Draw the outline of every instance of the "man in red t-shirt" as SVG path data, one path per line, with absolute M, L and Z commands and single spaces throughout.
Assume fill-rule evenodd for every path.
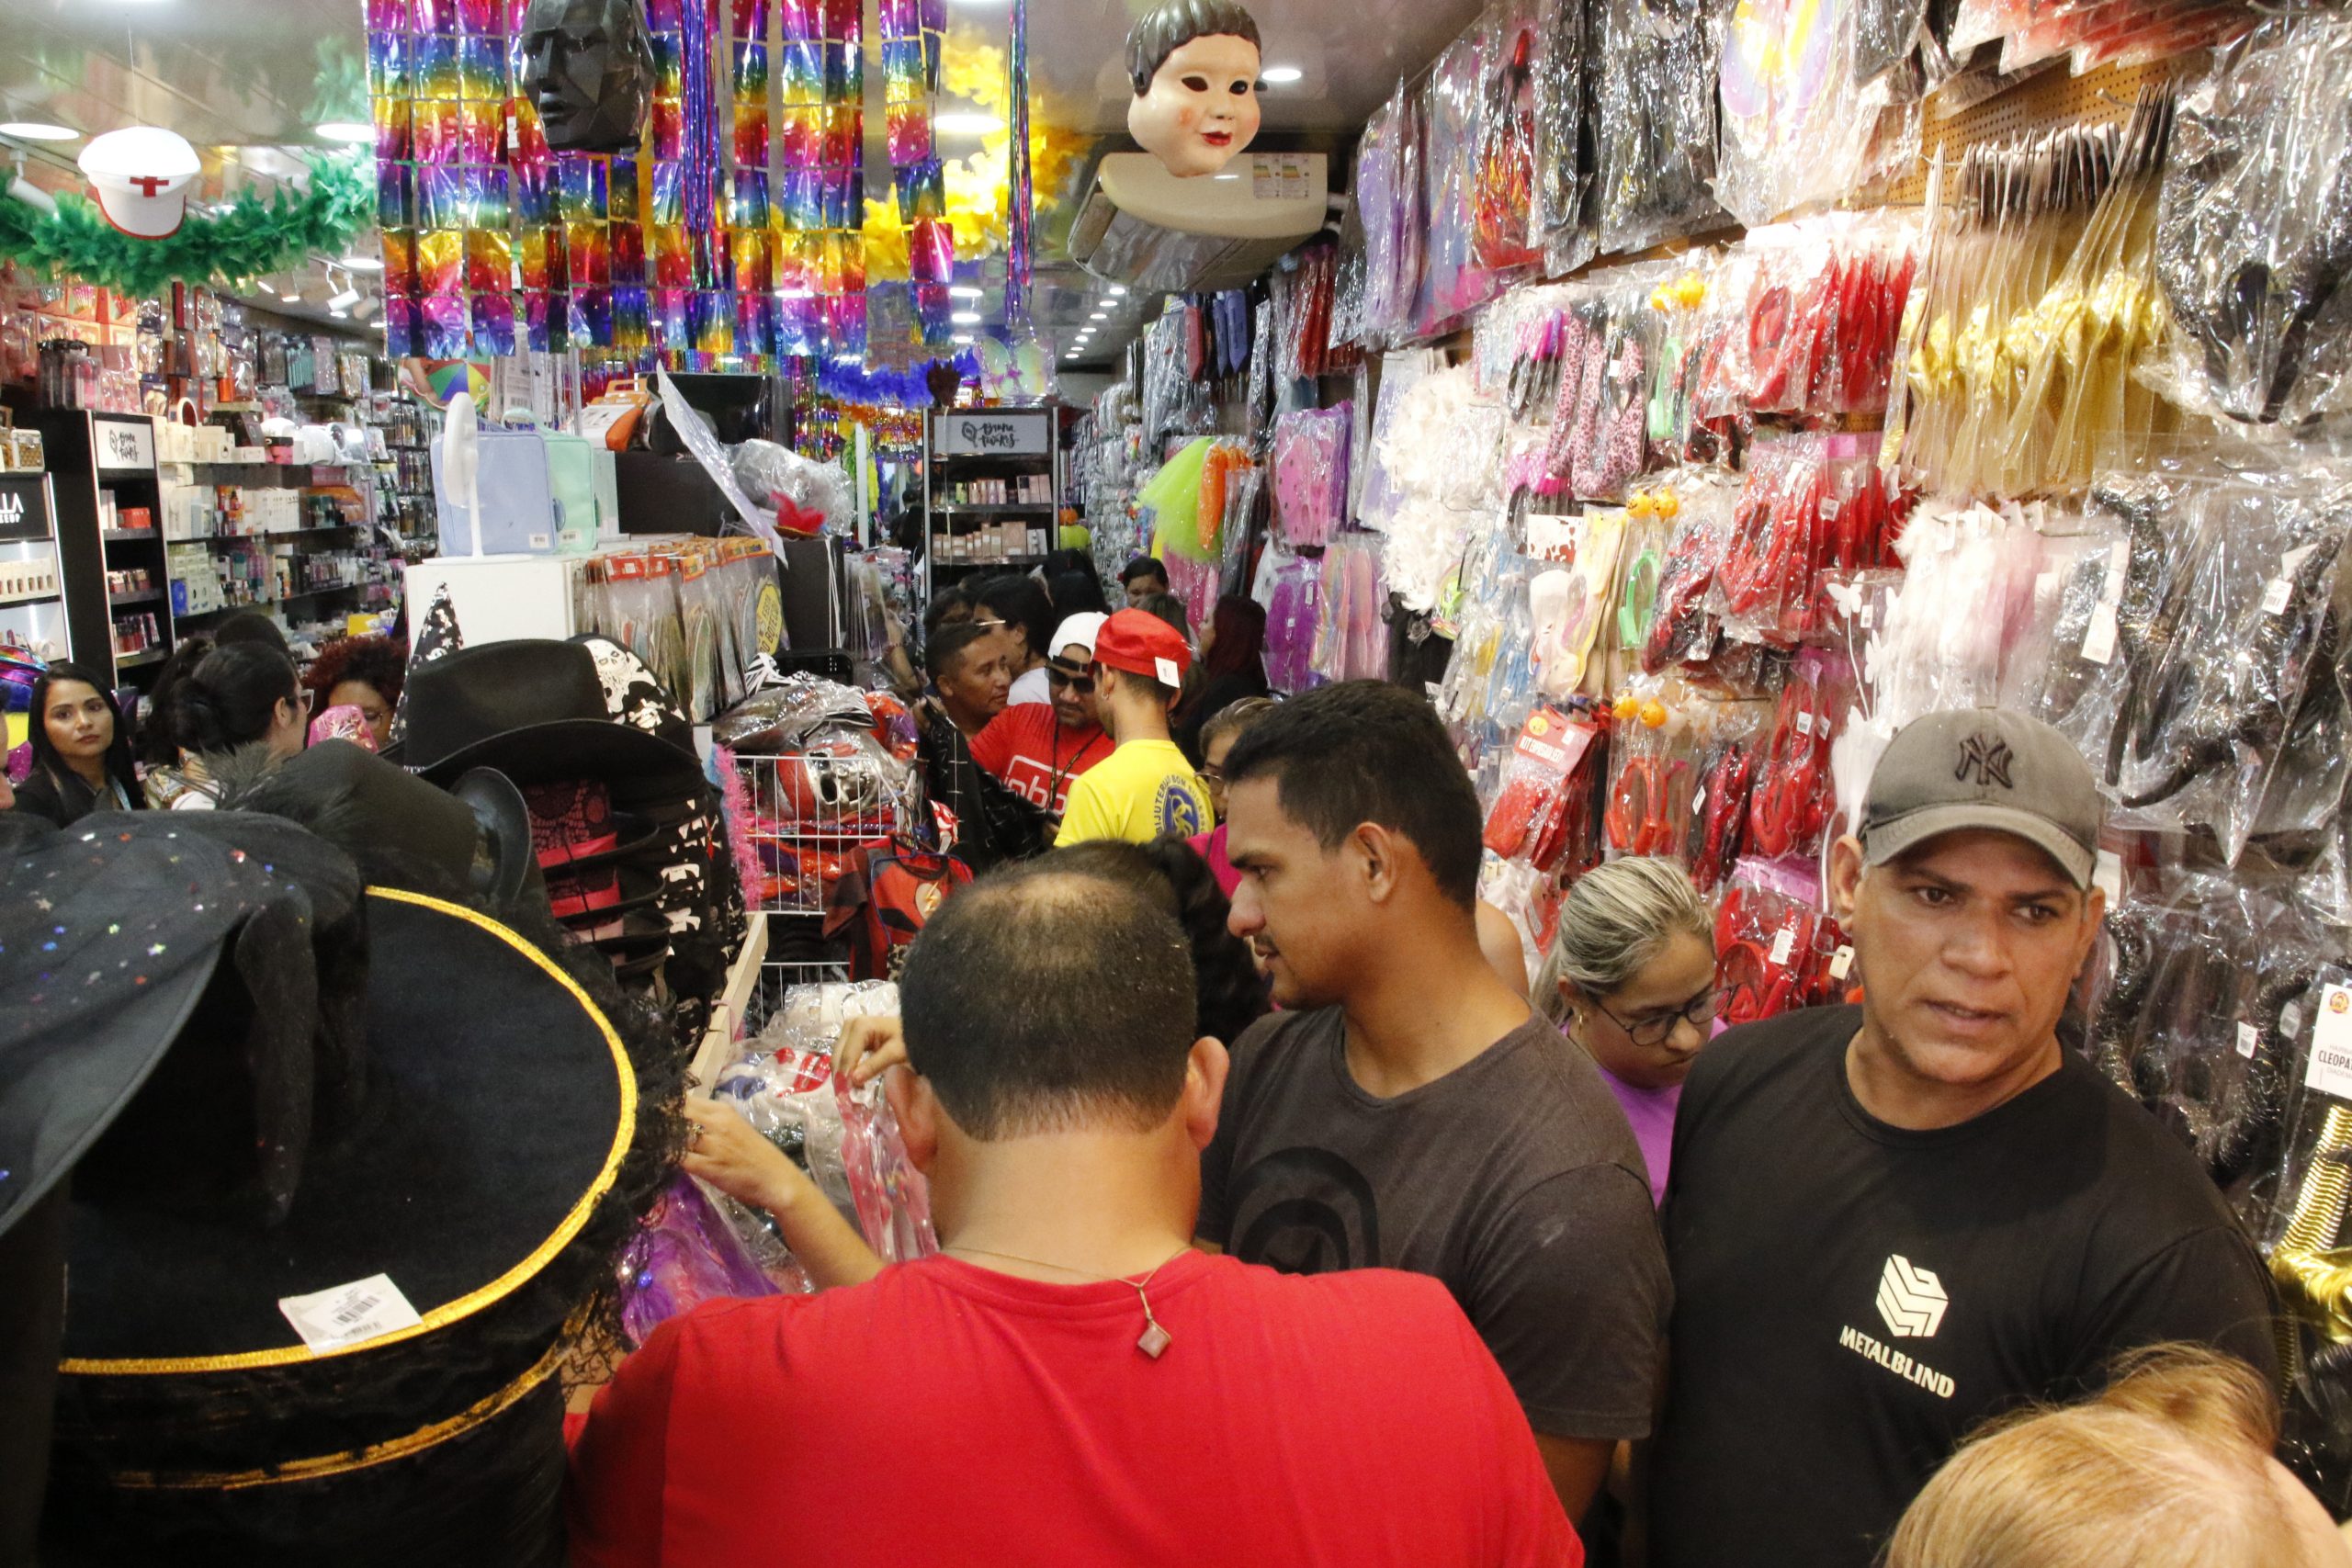
M 942 1254 L 825 1293 L 709 1303 L 659 1328 L 599 1394 L 573 1453 L 570 1513 L 573 1568 L 852 1568 L 977 1562 L 1434 1568 L 1581 1564 L 1582 1557 L 1509 1384 L 1441 1283 L 1385 1270 L 1298 1278 L 1192 1249 L 1200 1150 L 1213 1133 L 1227 1063 L 1221 1044 L 1193 1036 L 1194 983 L 1175 920 L 1136 891 L 1046 862 L 987 876 L 944 904 L 911 948 L 901 989 L 909 1066 L 891 1069 L 886 1089 L 910 1156 L 928 1175 Z M 739 1197 L 764 1204 L 777 1152 L 705 1116 L 696 1168 Z
M 1065 812 L 1071 783 L 1113 753 L 1114 743 L 1099 721 L 1092 679 L 1094 638 L 1107 617 L 1084 612 L 1066 618 L 1055 636 L 1047 667 L 1051 704 L 1016 704 L 1007 707 L 969 740 L 972 755 L 984 770 L 1058 821 Z

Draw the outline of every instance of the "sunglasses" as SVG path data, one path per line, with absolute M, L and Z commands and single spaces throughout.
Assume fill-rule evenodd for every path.
M 1048 665 L 1047 676 L 1050 686 L 1057 687 L 1069 686 L 1080 695 L 1091 695 L 1095 689 L 1095 683 L 1091 676 L 1072 676 L 1057 668 Z

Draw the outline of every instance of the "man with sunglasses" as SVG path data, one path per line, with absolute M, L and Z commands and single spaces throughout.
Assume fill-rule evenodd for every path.
M 1667 1405 L 1650 1457 L 1650 1562 L 1659 1568 L 1866 1568 L 1917 1492 L 1965 1435 L 1992 1415 L 2095 1387 L 2123 1351 L 2163 1340 L 2213 1345 L 2276 1376 L 2267 1279 L 2254 1249 L 2192 1154 L 2076 1051 L 2061 1019 L 2105 913 L 2095 874 L 2105 807 L 2084 760 L 2059 732 L 2015 712 L 1982 708 L 1924 716 L 1894 738 L 1871 777 L 1857 831 L 1833 848 L 1831 888 L 1851 940 L 1860 1005 L 1801 1010 L 1725 1032 L 1699 1056 L 1681 1096 L 1663 1220 L 1677 1292 Z
M 1049 704 L 1011 704 L 970 741 L 972 754 L 985 771 L 1058 822 L 1066 811 L 1071 784 L 1113 753 L 1113 742 L 1098 719 L 1093 666 L 1095 640 L 1107 616 L 1086 612 L 1065 618 L 1052 638 L 1053 652 L 1046 663 Z

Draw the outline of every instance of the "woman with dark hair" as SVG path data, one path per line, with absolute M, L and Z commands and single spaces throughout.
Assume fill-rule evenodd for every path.
M 1051 639 L 1057 624 L 1055 607 L 1043 586 L 1026 575 L 1009 575 L 991 580 L 980 587 L 978 596 L 983 611 L 1002 621 L 1013 642 L 1011 667 L 1014 679 L 1008 705 L 1051 702 L 1046 662 L 1052 651 Z
M 1198 1032 L 1229 1043 L 1269 1010 L 1268 988 L 1255 964 L 1249 945 L 1227 928 L 1230 906 L 1204 859 L 1182 839 L 1166 838 L 1141 846 L 1115 840 L 1093 840 L 1053 852 L 1046 864 L 1127 885 L 1166 904 L 1186 933 L 1194 966 L 1198 998 Z
M 1195 973 L 1199 1032 L 1229 1043 L 1271 1008 L 1266 984 L 1257 968 L 1248 943 L 1234 936 L 1227 926 L 1230 905 L 1201 855 L 1182 840 L 1170 838 L 1141 845 L 1117 840 L 1093 840 L 1053 852 L 1035 864 L 1136 888 L 1174 915 L 1186 935 Z M 897 1017 L 880 1016 L 848 1021 L 835 1050 L 834 1068 L 854 1087 L 862 1087 L 890 1066 L 907 1061 L 903 1032 Z
M 158 675 L 138 730 L 137 755 L 143 765 L 142 785 L 148 807 L 159 810 L 202 808 L 212 805 L 215 790 L 198 758 L 179 747 L 174 705 L 179 690 L 216 647 L 214 638 L 198 633 L 180 641 Z
M 1087 613 L 1108 615 L 1110 608 L 1098 577 L 1090 570 L 1083 571 L 1048 572 L 1046 585 L 1056 612 L 1065 619 L 1071 615 Z
M 312 709 L 321 712 L 338 706 L 356 706 L 374 736 L 378 753 L 387 750 L 390 742 L 390 728 L 404 680 L 407 654 L 403 646 L 385 637 L 346 637 L 329 643 L 303 676 L 303 684 L 313 694 Z
M 1202 753 L 1202 729 L 1207 720 L 1245 698 L 1267 696 L 1269 690 L 1263 658 L 1266 621 L 1265 607 L 1246 597 L 1228 595 L 1219 600 L 1200 647 L 1201 685 L 1170 713 L 1171 735 L 1197 767 L 1204 759 Z
M 15 809 L 66 828 L 95 812 L 145 809 L 126 726 L 97 675 L 80 665 L 62 660 L 52 662 L 34 684 L 31 699 L 31 772 L 16 793 Z
M 207 770 L 217 774 L 214 760 L 250 747 L 265 747 L 268 762 L 276 763 L 297 754 L 303 749 L 310 700 L 287 654 L 257 641 L 217 647 L 175 691 L 172 704 L 177 740 L 183 750 L 205 758 Z

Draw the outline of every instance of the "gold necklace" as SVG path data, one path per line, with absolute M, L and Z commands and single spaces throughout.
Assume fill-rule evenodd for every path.
M 1148 1298 L 1148 1286 L 1167 1265 L 1194 1249 L 1188 1243 L 1139 1279 L 1129 1277 L 1105 1276 L 1050 1262 L 957 1244 L 947 1244 L 941 1248 L 945 1252 L 960 1252 L 1056 1270 L 1094 1282 L 1118 1282 L 1136 1291 L 1147 1325 L 1136 1343 L 1138 1349 L 1156 1361 L 1172 1341 L 1172 1336 L 1156 1321 Z

